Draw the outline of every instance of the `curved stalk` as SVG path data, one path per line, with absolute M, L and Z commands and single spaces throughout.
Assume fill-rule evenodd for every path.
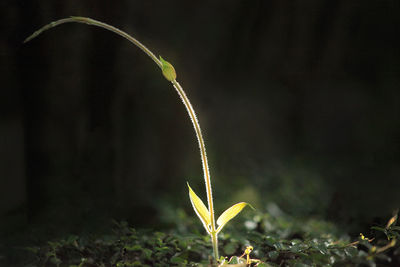
M 48 24 L 36 31 L 34 33 L 24 40 L 24 44 L 25 43 L 33 39 L 43 32 L 57 26 L 65 23 L 69 23 L 73 22 L 86 24 L 103 28 L 113 32 L 121 36 L 131 42 L 139 48 L 144 52 L 161 68 L 162 65 L 160 60 L 146 47 L 136 39 L 123 31 L 122 31 L 117 28 L 107 24 L 90 18 L 84 17 L 73 16 L 71 17 L 62 19 L 52 22 Z
M 219 257 L 217 233 L 215 223 L 214 210 L 210 175 L 209 170 L 204 141 L 199 123 L 194 110 L 181 85 L 176 81 L 175 77 L 171 79 L 166 77 L 173 85 L 181 99 L 191 119 L 195 131 L 199 146 L 205 183 L 206 187 L 208 205 L 208 209 L 210 213 L 211 221 L 209 232 L 211 236 L 213 248 L 214 256 L 217 261 Z M 113 32 L 121 36 L 134 44 L 144 52 L 162 69 L 163 65 L 162 61 L 157 58 L 149 49 L 133 37 L 121 30 L 105 23 L 92 19 L 84 17 L 71 17 L 52 22 L 36 31 L 32 35 L 25 39 L 24 43 L 33 39 L 43 32 L 59 25 L 72 22 L 82 23 L 95 26 L 100 27 Z
M 218 254 L 218 241 L 215 223 L 214 211 L 212 193 L 211 182 L 205 146 L 201 131 L 200 125 L 198 121 L 194 110 L 181 85 L 175 80 L 172 81 L 172 83 L 179 95 L 186 108 L 188 113 L 190 117 L 197 136 L 200 151 L 202 162 L 205 183 L 206 187 L 207 195 L 208 206 L 210 214 L 211 220 L 211 227 L 210 232 L 212 240 L 214 256 L 217 261 L 219 257 Z

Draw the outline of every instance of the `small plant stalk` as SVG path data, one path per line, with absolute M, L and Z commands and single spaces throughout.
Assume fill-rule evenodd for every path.
M 36 31 L 34 33 L 24 40 L 24 44 L 25 43 L 35 38 L 39 35 L 45 31 L 62 24 L 67 23 L 81 23 L 99 27 L 113 32 L 121 36 L 131 42 L 139 48 L 144 52 L 161 68 L 162 64 L 161 62 L 152 52 L 136 39 L 123 31 L 122 31 L 117 28 L 105 23 L 89 18 L 85 17 L 71 16 L 71 17 L 58 20 L 52 22 L 48 24 Z
M 219 260 L 218 242 L 218 236 L 216 232 L 212 232 L 211 237 L 212 244 L 213 246 L 214 258 L 217 260 Z
M 181 85 L 175 79 L 171 81 L 173 85 L 185 106 L 190 117 L 195 131 L 199 146 L 201 157 L 204 177 L 206 188 L 208 204 L 208 209 L 210 213 L 210 218 L 211 222 L 210 229 L 210 233 L 212 241 L 214 256 L 217 261 L 219 259 L 218 246 L 218 238 L 215 225 L 214 209 L 213 204 L 212 191 L 210 175 L 209 170 L 208 163 L 204 141 L 201 131 L 200 125 L 198 121 L 194 110 Z
M 204 141 L 196 114 L 192 106 L 181 85 L 176 80 L 176 75 L 174 67 L 168 62 L 161 58 L 159 59 L 145 46 L 136 39 L 115 27 L 99 21 L 84 17 L 69 17 L 52 22 L 48 24 L 36 31 L 24 41 L 24 43 L 29 41 L 36 37 L 45 31 L 61 24 L 73 22 L 86 24 L 100 27 L 113 32 L 123 37 L 131 42 L 139 48 L 145 53 L 160 67 L 165 78 L 172 83 L 184 105 L 192 122 L 198 142 L 201 158 L 205 184 L 207 194 L 208 210 L 206 207 L 189 186 L 189 196 L 194 209 L 196 213 L 199 217 L 211 239 L 215 260 L 219 261 L 218 244 L 218 234 L 227 222 L 233 218 L 248 204 L 244 202 L 238 203 L 227 209 L 217 220 L 218 227 L 216 227 L 211 182 L 208 163 Z

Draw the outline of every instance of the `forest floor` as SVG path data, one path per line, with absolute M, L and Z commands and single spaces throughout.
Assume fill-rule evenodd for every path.
M 219 250 L 221 257 L 219 263 L 212 260 L 212 248 L 210 239 L 202 230 L 196 218 L 189 216 L 182 210 L 175 211 L 168 231 L 155 231 L 151 229 L 134 229 L 126 222 L 114 222 L 114 228 L 107 233 L 99 234 L 67 235 L 62 238 L 47 241 L 18 249 L 18 255 L 14 253 L 11 266 L 66 266 L 70 267 L 97 266 L 216 266 L 220 265 L 245 266 L 297 266 L 400 266 L 400 226 L 397 226 L 397 215 L 390 217 L 385 225 L 377 226 L 372 226 L 368 233 L 361 233 L 357 236 L 350 236 L 331 223 L 318 218 L 295 218 L 286 214 L 273 204 L 267 212 L 253 211 L 246 212 L 219 235 Z

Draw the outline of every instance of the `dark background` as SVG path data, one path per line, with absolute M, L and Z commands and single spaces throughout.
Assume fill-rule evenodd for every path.
M 400 5 L 398 0 L 356 1 L 284 1 L 181 1 L 6 1 L 0 3 L 1 34 L 0 39 L 1 66 L 0 125 L 0 229 L 9 236 L 15 233 L 30 233 L 42 225 L 49 237 L 63 231 L 78 232 L 107 225 L 111 218 L 128 220 L 136 227 L 162 227 L 163 209 L 182 209 L 192 214 L 187 192 L 186 180 L 205 201 L 204 185 L 197 142 L 185 109 L 171 85 L 163 78 L 155 63 L 129 42 L 105 30 L 81 24 L 65 24 L 47 32 L 27 44 L 21 42 L 40 27 L 52 21 L 72 15 L 87 16 L 113 25 L 131 34 L 175 66 L 178 77 L 198 114 L 207 146 L 217 211 L 237 201 L 248 201 L 261 211 L 272 201 L 287 212 L 297 216 L 319 216 L 347 226 L 354 225 L 354 231 L 388 216 L 400 205 L 400 92 L 400 55 L 399 51 Z

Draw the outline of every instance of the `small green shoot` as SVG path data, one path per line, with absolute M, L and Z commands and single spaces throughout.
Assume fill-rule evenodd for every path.
M 176 72 L 174 68 L 170 63 L 166 61 L 160 56 L 160 60 L 162 64 L 161 68 L 164 76 L 167 80 L 172 82 L 172 81 L 176 79 Z
M 208 209 L 197 195 L 193 192 L 188 183 L 190 200 L 195 211 L 207 232 L 211 237 L 215 259 L 219 260 L 218 247 L 218 240 L 217 236 L 224 226 L 240 212 L 243 208 L 249 204 L 242 202 L 236 204 L 229 208 L 218 218 L 217 222 L 218 228 L 217 228 L 215 223 L 213 202 L 210 176 L 209 172 L 208 163 L 204 141 L 201 133 L 201 129 L 194 110 L 189 100 L 180 84 L 176 80 L 176 73 L 172 64 L 166 61 L 161 57 L 159 59 L 145 46 L 128 34 L 112 26 L 99 21 L 84 17 L 69 17 L 52 22 L 37 30 L 24 41 L 25 43 L 33 39 L 45 31 L 61 24 L 73 22 L 86 24 L 100 27 L 113 32 L 123 37 L 131 42 L 139 48 L 151 58 L 161 69 L 163 76 L 172 83 L 184 105 L 192 122 L 198 142 L 202 162 L 204 178 L 206 186 L 208 205 Z

